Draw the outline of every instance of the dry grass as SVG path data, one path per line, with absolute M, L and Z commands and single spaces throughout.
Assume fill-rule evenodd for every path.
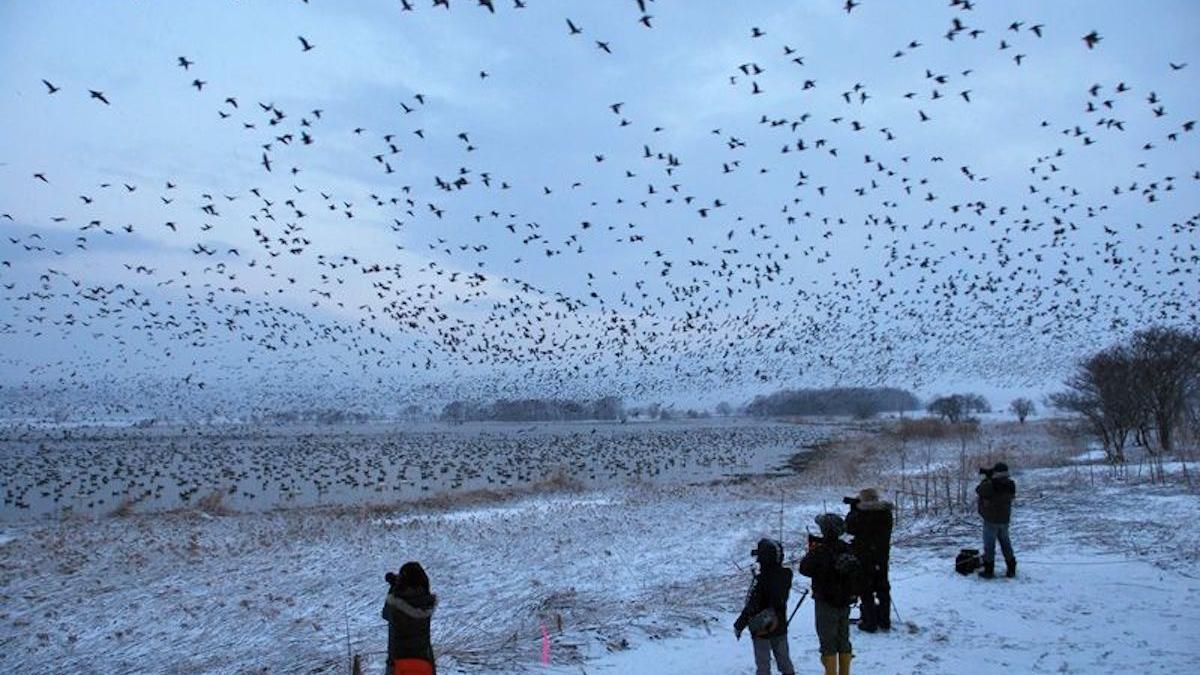
M 197 502 L 197 508 L 200 512 L 212 515 L 230 515 L 235 512 L 223 504 L 226 491 L 218 489 L 212 491 Z
M 139 500 L 128 495 L 123 498 L 118 506 L 112 511 L 110 515 L 117 518 L 127 518 L 134 515 L 136 506 Z
M 350 514 L 365 517 L 378 517 L 391 515 L 401 510 L 427 510 L 446 511 L 471 507 L 493 506 L 534 496 L 544 496 L 549 494 L 581 492 L 586 489 L 585 484 L 571 476 L 570 471 L 565 467 L 559 467 L 551 472 L 543 481 L 498 489 L 486 488 L 464 491 L 449 491 L 413 500 L 365 504 L 354 506 L 337 506 L 323 507 L 322 510 L 343 514 Z
M 811 449 L 797 483 L 819 488 L 852 492 L 866 486 L 880 487 L 897 508 L 897 517 L 941 516 L 974 512 L 975 504 L 974 488 L 979 478 L 978 469 L 1003 460 L 1015 466 L 1062 466 L 1081 444 L 1087 445 L 1067 429 L 1041 422 L 1022 425 L 1012 422 L 983 425 L 973 421 L 951 424 L 935 418 L 897 420 Z

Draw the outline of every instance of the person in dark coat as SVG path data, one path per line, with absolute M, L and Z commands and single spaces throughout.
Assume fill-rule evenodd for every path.
M 437 604 L 437 597 L 430 592 L 429 578 L 418 562 L 407 562 L 402 566 L 398 575 L 387 573 L 384 579 L 391 585 L 382 610 L 382 618 L 388 622 L 388 675 L 433 675 L 436 671 L 431 639 L 431 619 Z
M 743 631 L 750 625 L 752 632 L 752 640 L 757 675 L 770 675 L 772 653 L 779 671 L 784 675 L 794 675 L 794 667 L 790 659 L 787 637 L 787 605 L 793 578 L 793 572 L 783 565 L 783 551 L 781 542 L 765 538 L 759 541 L 753 553 L 758 559 L 760 569 L 753 580 L 742 611 L 734 623 L 735 636 L 740 640 Z M 754 623 L 765 621 L 765 627 L 755 633 Z M 765 612 L 764 618 L 755 620 L 755 617 Z
M 858 566 L 850 547 L 840 539 L 845 530 L 845 524 L 841 516 L 833 513 L 818 515 L 815 520 L 821 531 L 821 538 L 810 537 L 809 550 L 799 563 L 800 574 L 811 578 L 816 630 L 819 642 L 821 662 L 827 675 L 849 675 L 852 656 L 852 647 L 849 636 L 850 611 L 855 595 L 855 590 L 845 571 L 845 557 Z
M 866 632 L 874 632 L 878 629 L 890 630 L 891 605 L 888 572 L 891 533 L 893 526 L 893 505 L 888 501 L 880 500 L 878 492 L 872 488 L 866 488 L 860 491 L 857 500 L 851 500 L 850 510 L 845 519 L 846 531 L 853 536 L 852 549 L 860 561 L 865 576 L 863 592 L 860 596 L 861 610 L 859 628 Z
M 1016 493 L 1016 486 L 1009 476 L 1008 465 L 999 461 L 990 471 L 985 473 L 976 490 L 978 501 L 978 511 L 983 521 L 983 568 L 979 575 L 985 578 L 994 578 L 995 546 L 998 539 L 1006 564 L 1006 577 L 1013 578 L 1016 573 L 1016 561 L 1009 535 L 1009 527 L 1012 506 Z

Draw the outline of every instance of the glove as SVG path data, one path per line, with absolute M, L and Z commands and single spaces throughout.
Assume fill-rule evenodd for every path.
M 739 627 L 735 627 L 734 629 L 734 633 L 737 640 L 740 641 L 741 633 L 742 635 L 743 628 Z

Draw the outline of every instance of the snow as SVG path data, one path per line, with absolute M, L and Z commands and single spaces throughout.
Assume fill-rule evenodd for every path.
M 1071 461 L 1083 463 L 1100 462 L 1106 460 L 1106 453 L 1101 449 L 1094 449 L 1083 453 L 1078 454 L 1072 457 Z
M 1188 672 L 1200 653 L 1194 637 L 1200 622 L 1200 591 L 1195 580 L 1139 560 L 1105 560 L 1101 550 L 1026 551 L 1017 554 L 1038 558 L 1020 561 L 1018 578 L 990 580 L 961 577 L 952 571 L 952 558 L 896 560 L 893 596 L 903 622 L 896 622 L 891 633 L 851 633 L 858 673 L 895 673 Z M 587 670 L 593 673 L 754 673 L 749 641 L 736 642 L 731 631 L 723 626 L 675 640 L 652 642 L 629 651 L 605 656 Z M 796 616 L 790 631 L 791 654 L 798 671 L 817 671 L 819 659 L 809 606 L 804 606 Z
M 412 558 L 425 564 L 441 601 L 433 626 L 440 673 L 752 673 L 749 640 L 735 641 L 730 628 L 748 583 L 749 549 L 760 536 L 782 534 L 791 561 L 813 517 L 852 486 L 829 480 L 819 461 L 798 475 L 666 483 L 641 482 L 492 494 L 480 499 L 206 514 L 183 511 L 92 519 L 79 516 L 8 523 L 0 540 L 0 672 L 41 672 L 52 662 L 63 672 L 283 672 L 344 673 L 347 640 L 377 674 L 387 636 L 378 612 L 384 592 L 383 573 Z M 977 547 L 979 524 L 971 511 L 901 518 L 893 549 L 892 582 L 899 615 L 892 634 L 854 635 L 858 673 L 1189 672 L 1200 652 L 1193 635 L 1200 624 L 1200 500 L 1179 481 L 1151 486 L 1133 470 L 1122 474 L 1070 464 L 1068 450 L 1059 464 L 1027 469 L 1029 462 L 1013 461 L 1020 492 L 1012 530 L 1020 566 L 1018 578 L 987 581 L 955 575 L 952 560 L 960 547 Z M 805 604 L 793 624 L 790 647 L 800 672 L 818 671 L 810 605 Z M 1020 452 L 1042 456 L 1053 443 L 1037 430 L 998 425 L 987 430 Z M 869 475 L 889 475 L 893 454 L 884 453 L 856 469 Z M 540 666 L 542 626 L 551 634 L 551 666 Z M 957 442 L 932 458 L 938 463 L 959 452 Z M 86 618 L 76 610 L 80 596 L 87 598 Z M 807 580 L 798 576 L 794 599 Z
M 543 499 L 525 499 L 506 506 L 466 509 L 401 518 L 387 518 L 375 520 L 376 524 L 387 526 L 404 526 L 420 522 L 431 523 L 442 522 L 500 520 L 527 517 L 534 512 L 546 512 L 564 508 L 595 506 L 617 506 L 621 503 L 606 497 L 582 497 L 566 499 L 559 498 Z

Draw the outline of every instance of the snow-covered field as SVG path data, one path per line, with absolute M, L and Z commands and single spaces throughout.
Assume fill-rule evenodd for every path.
M 954 574 L 953 557 L 959 547 L 977 547 L 975 519 L 967 518 L 918 523 L 906 531 L 906 540 L 894 549 L 892 580 L 896 623 L 891 633 L 851 633 L 856 655 L 854 663 L 859 673 L 1194 673 L 1200 650 L 1196 637 L 1200 628 L 1200 526 L 1200 498 L 1171 489 L 1132 488 L 1126 484 L 1107 484 L 1096 488 L 1075 484 L 1054 470 L 1032 470 L 1016 478 L 1033 495 L 1020 501 L 1014 516 L 1013 537 L 1019 564 L 1018 578 L 988 580 Z M 733 616 L 728 611 L 711 631 L 692 631 L 676 639 L 644 642 L 627 651 L 603 655 L 585 669 L 589 673 L 711 673 L 750 674 L 754 672 L 750 644 L 735 641 L 728 625 Z M 798 672 L 820 672 L 810 605 L 803 606 L 790 629 L 791 652 Z M 567 667 L 559 672 L 581 672 Z
M 791 559 L 813 517 L 824 508 L 841 510 L 842 474 L 888 485 L 898 457 L 888 438 L 861 430 L 859 440 L 812 450 L 812 461 L 800 472 L 715 479 L 730 472 L 716 468 L 708 480 L 612 481 L 599 486 L 560 483 L 383 506 L 331 506 L 212 514 L 189 509 L 117 517 L 22 520 L 0 524 L 0 671 L 21 673 L 346 672 L 347 652 L 362 654 L 376 673 L 387 641 L 379 610 L 385 588 L 381 575 L 409 559 L 422 560 L 441 599 L 434 637 L 441 672 L 670 673 L 752 673 L 749 643 L 735 641 L 730 627 L 748 582 L 749 551 L 757 537 L 782 534 Z M 1200 501 L 1182 485 L 1149 486 L 1138 477 L 1045 461 L 1060 443 L 1042 427 L 994 424 L 972 443 L 982 452 L 1001 448 L 1013 458 L 1020 494 L 1012 532 L 1021 566 L 1018 579 L 986 582 L 953 574 L 952 560 L 957 548 L 976 545 L 977 524 L 969 512 L 901 513 L 892 572 L 899 621 L 891 635 L 854 636 L 860 673 L 1188 672 L 1200 654 L 1194 635 L 1199 624 Z M 791 630 L 792 653 L 801 672 L 818 670 L 810 607 L 804 606 Z M 957 442 L 920 447 L 923 459 L 944 466 L 961 448 Z M 550 638 L 551 664 L 541 665 L 543 626 Z M 1079 450 L 1063 447 L 1062 463 Z M 775 459 L 777 447 L 758 445 Z

